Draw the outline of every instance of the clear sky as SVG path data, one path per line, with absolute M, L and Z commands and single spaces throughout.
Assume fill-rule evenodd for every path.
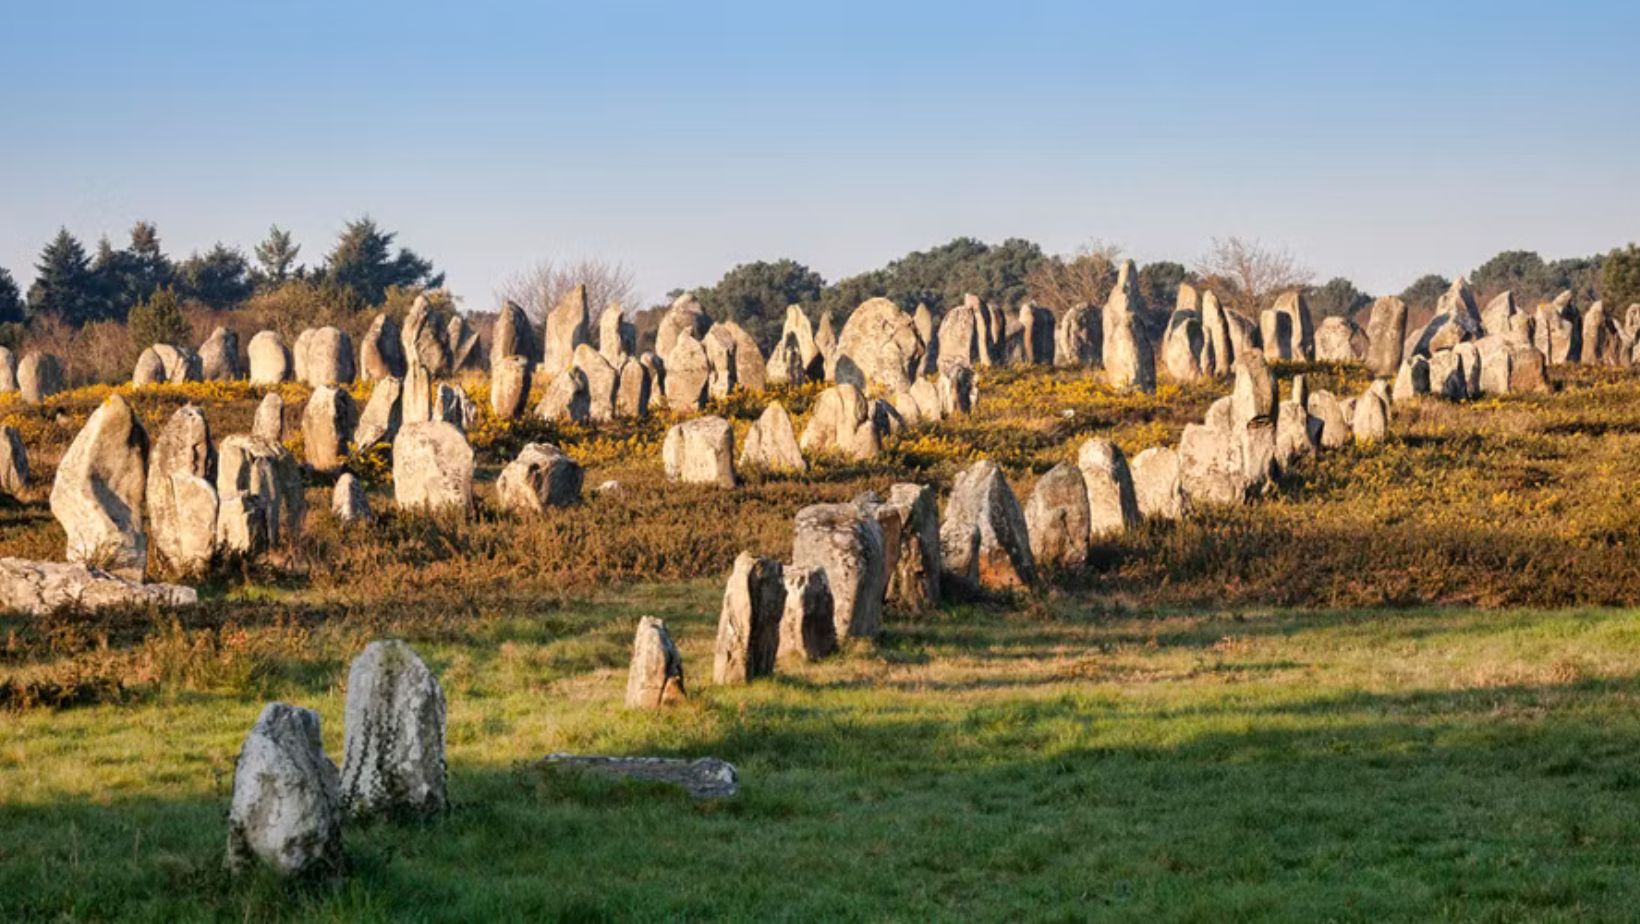
M 121 242 L 134 219 L 155 221 L 173 257 L 221 240 L 249 249 L 275 223 L 295 231 L 305 262 L 317 261 L 346 220 L 368 213 L 439 265 L 470 308 L 490 308 L 503 279 L 537 259 L 596 256 L 626 263 L 651 301 L 670 288 L 708 284 L 737 262 L 792 256 L 833 280 L 959 235 L 1029 238 L 1058 253 L 1094 238 L 1121 243 L 1135 259 L 1193 262 L 1216 236 L 1238 234 L 1287 248 L 1324 277 L 1342 273 L 1372 292 L 1398 291 L 1422 272 L 1463 273 L 1502 248 L 1537 249 L 1547 257 L 1591 254 L 1640 237 L 1640 2 L 1091 3 L 697 2 L 461 3 L 151 3 L 0 0 L 0 260 L 26 287 L 40 246 L 63 224 L 90 245 L 104 232 Z

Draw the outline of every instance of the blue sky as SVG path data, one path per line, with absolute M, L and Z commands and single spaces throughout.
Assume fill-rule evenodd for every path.
M 27 285 L 39 247 L 63 224 L 90 244 L 103 232 L 120 242 L 133 220 L 154 220 L 173 256 L 222 240 L 250 248 L 274 222 L 295 232 L 306 262 L 319 259 L 345 220 L 368 213 L 438 264 L 471 309 L 494 308 L 496 286 L 536 259 L 594 256 L 626 263 L 651 301 L 670 289 L 708 284 L 739 261 L 795 257 L 833 280 L 959 235 L 1030 238 L 1059 253 L 1095 238 L 1121 243 L 1135 259 L 1195 260 L 1216 236 L 1238 234 L 1287 248 L 1324 277 L 1342 273 L 1372 292 L 1397 291 L 1422 272 L 1463 273 L 1502 248 L 1537 249 L 1547 257 L 1587 255 L 1640 237 L 1640 3 L 904 3 L 746 4 L 686 3 L 47 3 L 0 0 L 7 42 L 0 58 L 0 263 Z

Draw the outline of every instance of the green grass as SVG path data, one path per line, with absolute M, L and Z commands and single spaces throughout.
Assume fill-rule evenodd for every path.
M 0 919 L 712 919 L 1087 920 L 1627 919 L 1640 901 L 1640 679 L 1640 619 L 1623 611 L 1254 611 L 1200 615 L 1113 611 L 1071 594 L 1008 610 L 968 608 L 893 627 L 881 643 L 741 689 L 706 686 L 718 588 L 700 583 L 638 587 L 544 613 L 512 608 L 411 637 L 442 678 L 450 701 L 451 814 L 432 823 L 350 829 L 350 872 L 343 884 L 286 885 L 260 876 L 236 881 L 220 869 L 233 756 L 265 698 L 282 698 L 322 712 L 328 752 L 340 756 L 344 663 L 357 641 L 323 633 L 220 689 L 175 689 L 132 704 L 4 714 L 0 733 Z M 740 767 L 745 791 L 733 802 L 698 805 L 666 791 L 545 776 L 530 763 L 551 751 L 724 757 Z M 639 612 L 663 614 L 681 639 L 692 687 L 688 705 L 651 715 L 620 710 L 628 634 Z

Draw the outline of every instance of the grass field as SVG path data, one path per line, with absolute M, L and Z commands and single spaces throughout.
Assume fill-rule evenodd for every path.
M 795 507 L 912 476 L 943 483 L 974 451 L 1003 458 L 1018 492 L 1089 432 L 1114 432 L 1130 451 L 1167 439 L 1213 397 L 1211 390 L 1171 395 L 1178 408 L 1114 405 L 1072 380 L 1003 377 L 975 420 L 908 438 L 873 466 L 822 466 L 809 482 L 757 478 L 734 496 L 682 491 L 660 483 L 655 455 L 599 449 L 587 482 L 618 476 L 630 490 L 527 525 L 486 512 L 467 524 L 397 517 L 361 533 L 318 519 L 308 541 L 276 564 L 217 579 L 191 612 L 0 617 L 0 920 L 372 919 L 1631 920 L 1640 899 L 1640 634 L 1635 485 L 1640 484 L 1640 383 L 1619 373 L 1573 370 L 1558 394 L 1408 410 L 1389 444 L 1318 459 L 1262 503 L 1171 527 L 1150 525 L 1100 550 L 1090 570 L 1025 596 L 952 603 L 932 613 L 893 615 L 882 642 L 739 689 L 707 682 L 722 576 L 738 547 L 782 553 Z M 441 677 L 450 703 L 451 814 L 428 824 L 350 828 L 344 881 L 295 885 L 221 869 L 233 755 L 264 701 L 280 698 L 321 712 L 328 753 L 340 756 L 346 661 L 382 634 L 408 637 Z M 669 791 L 564 778 L 532 766 L 554 751 L 723 757 L 740 767 L 744 792 L 732 802 L 697 804 Z M 683 649 L 692 697 L 677 709 L 637 715 L 619 709 L 633 625 L 648 613 L 665 617 Z M 0 508 L 0 547 L 54 556 L 61 538 L 38 500 Z

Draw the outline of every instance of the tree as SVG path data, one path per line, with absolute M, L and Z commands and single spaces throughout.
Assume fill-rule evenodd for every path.
M 1343 277 L 1334 277 L 1321 286 L 1310 288 L 1306 294 L 1306 299 L 1313 316 L 1317 318 L 1334 317 L 1351 318 L 1359 311 L 1371 303 L 1371 296 L 1360 290 L 1349 280 Z
M 738 265 L 730 270 L 712 287 L 695 291 L 695 295 L 709 316 L 716 320 L 733 321 L 741 326 L 767 350 L 775 343 L 783 326 L 787 306 L 795 304 L 815 305 L 825 285 L 824 278 L 807 267 L 788 258 L 773 262 L 760 261 Z
M 103 303 L 83 246 L 63 227 L 56 235 L 45 247 L 36 266 L 36 280 L 29 290 L 28 304 L 32 314 L 50 314 L 75 327 L 95 318 Z
M 1416 280 L 1401 293 L 1400 297 L 1407 307 L 1409 315 L 1424 312 L 1432 312 L 1440 299 L 1450 287 L 1451 281 L 1438 274 L 1428 274 Z
M 1082 304 L 1101 305 L 1106 301 L 1117 277 L 1118 262 L 1123 254 L 1119 245 L 1094 240 L 1078 249 L 1074 255 L 1049 257 L 1036 264 L 1026 278 L 1026 295 L 1034 303 L 1061 313 Z
M 1146 264 L 1139 268 L 1136 282 L 1142 299 L 1148 311 L 1157 317 L 1164 326 L 1177 302 L 1179 286 L 1189 278 L 1189 272 L 1183 265 L 1172 261 L 1159 261 Z
M 1593 257 L 1560 259 L 1549 263 L 1546 268 L 1549 286 L 1543 298 L 1550 298 L 1562 291 L 1572 291 L 1575 304 L 1586 307 L 1599 297 L 1603 258 L 1598 255 Z
M 324 281 L 336 291 L 354 308 L 380 304 L 390 286 L 438 288 L 443 285 L 443 274 L 434 274 L 431 262 L 404 248 L 392 252 L 396 233 L 382 231 L 371 218 L 365 217 L 347 224 L 332 251 L 327 256 L 323 271 Z
M 1012 309 L 1027 298 L 1027 277 L 1046 258 L 1037 244 L 1016 237 L 994 246 L 964 236 L 927 251 L 912 252 L 880 269 L 839 280 L 822 293 L 819 307 L 834 314 L 834 322 L 843 322 L 861 302 L 873 297 L 888 297 L 907 311 L 924 302 L 937 313 L 959 304 L 966 293 L 973 293 L 988 301 Z
M 25 305 L 19 288 L 9 271 L 0 266 L 0 324 L 24 322 L 26 318 Z
M 134 351 L 139 353 L 155 343 L 162 343 L 180 346 L 186 344 L 191 334 L 191 328 L 181 312 L 175 292 L 171 287 L 165 287 L 158 290 L 145 300 L 132 307 L 127 316 L 127 326 Z
M 266 291 L 282 285 L 294 276 L 301 276 L 302 269 L 294 265 L 301 248 L 294 243 L 290 232 L 275 225 L 270 227 L 269 236 L 254 248 L 254 255 L 259 265 L 252 275 L 254 284 L 258 291 Z
M 1302 265 L 1287 251 L 1268 248 L 1257 241 L 1232 236 L 1224 239 L 1213 238 L 1212 249 L 1198 261 L 1197 274 L 1233 307 L 1249 315 L 1256 315 L 1276 294 L 1307 285 L 1313 276 L 1312 271 Z
M 1474 270 L 1468 278 L 1471 287 L 1482 304 L 1509 290 L 1518 302 L 1530 305 L 1538 301 L 1552 298 L 1556 293 L 1546 263 L 1537 252 L 1519 250 L 1501 252 Z
M 1613 250 L 1603 261 L 1600 286 L 1600 297 L 1605 301 L 1609 314 L 1621 319 L 1628 306 L 1640 303 L 1640 246 L 1632 243 L 1626 247 Z
M 162 251 L 157 230 L 150 222 L 138 221 L 130 231 L 130 244 L 125 250 L 115 250 L 105 237 L 99 242 L 98 253 L 92 264 L 103 304 L 96 313 L 99 319 L 119 318 L 162 286 L 171 284 L 174 268 Z
M 516 303 L 532 318 L 539 322 L 577 285 L 586 285 L 588 304 L 594 318 L 608 305 L 619 304 L 625 307 L 635 306 L 640 301 L 633 275 L 623 264 L 592 258 L 584 258 L 560 264 L 549 259 L 540 261 L 509 279 L 498 293 L 499 297 Z
M 253 290 L 248 275 L 248 263 L 243 253 L 219 242 L 203 255 L 195 253 L 176 268 L 177 288 L 183 297 L 200 302 L 215 310 L 225 310 L 238 305 L 250 297 Z

